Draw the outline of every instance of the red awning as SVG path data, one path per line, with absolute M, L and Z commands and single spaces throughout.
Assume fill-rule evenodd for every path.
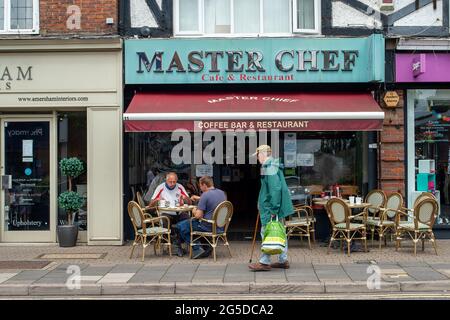
M 139 132 L 172 131 L 178 129 L 186 129 L 190 131 L 212 129 L 224 130 L 243 129 L 268 130 L 277 129 L 281 131 L 364 131 L 381 130 L 384 117 L 384 113 L 369 93 L 249 93 L 213 93 L 209 92 L 197 93 L 139 93 L 134 96 L 124 115 L 125 128 L 126 132 Z

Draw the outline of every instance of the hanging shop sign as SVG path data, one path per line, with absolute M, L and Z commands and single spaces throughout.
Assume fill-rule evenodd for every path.
M 383 99 L 387 107 L 391 107 L 394 108 L 398 106 L 400 99 L 399 95 L 394 91 L 387 91 Z
M 140 84 L 225 83 L 282 83 L 357 82 L 384 81 L 384 38 L 378 34 L 363 38 L 323 38 L 261 39 L 148 39 L 143 40 L 133 39 L 125 41 L 125 66 L 126 84 Z

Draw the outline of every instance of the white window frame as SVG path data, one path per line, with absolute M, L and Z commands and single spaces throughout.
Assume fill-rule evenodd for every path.
M 321 31 L 321 1 L 319 0 L 314 0 L 314 10 L 315 20 L 314 18 L 315 24 L 315 28 L 313 29 L 302 29 L 298 27 L 297 22 L 298 21 L 296 16 L 297 10 L 297 0 L 293 0 L 292 6 L 293 32 L 296 33 L 315 34 L 319 34 Z
M 289 7 L 290 13 L 288 16 L 290 20 L 289 23 L 290 28 L 289 32 L 279 33 L 264 33 L 264 13 L 263 4 L 264 0 L 260 0 L 260 24 L 259 33 L 234 33 L 235 26 L 234 23 L 234 1 L 240 1 L 238 0 L 230 0 L 230 33 L 205 33 L 204 22 L 204 0 L 197 0 L 199 10 L 198 14 L 199 18 L 198 25 L 199 30 L 185 31 L 180 31 L 179 26 L 179 2 L 184 0 L 173 0 L 174 10 L 174 20 L 173 24 L 174 28 L 174 37 L 198 36 L 199 37 L 221 37 L 225 38 L 230 37 L 288 37 L 296 36 L 298 33 L 311 34 L 320 34 L 321 30 L 320 19 L 321 9 L 320 4 L 320 0 L 315 0 L 315 29 L 298 29 L 295 25 L 297 20 L 295 15 L 296 11 L 296 0 L 289 1 Z
M 4 0 L 4 26 L 3 30 L 0 30 L 0 34 L 39 34 L 39 0 L 33 0 L 33 29 L 11 29 L 11 4 L 10 0 Z
M 176 0 L 173 2 L 174 8 L 174 34 L 177 35 L 183 36 L 198 35 L 202 35 L 204 30 L 203 23 L 204 22 L 203 15 L 204 10 L 203 9 L 203 5 L 204 1 L 202 0 L 197 0 L 198 12 L 198 30 L 184 31 L 180 31 L 179 27 L 179 1 L 181 0 Z

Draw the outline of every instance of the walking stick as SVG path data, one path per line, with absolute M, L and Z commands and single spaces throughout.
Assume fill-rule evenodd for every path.
M 249 262 L 250 264 L 252 261 L 252 259 L 255 246 L 256 237 L 258 226 L 260 214 L 258 210 L 258 212 L 256 220 L 254 232 L 253 239 L 251 254 Z

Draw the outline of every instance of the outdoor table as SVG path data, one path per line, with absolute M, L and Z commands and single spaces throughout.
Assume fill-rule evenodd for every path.
M 316 198 L 313 201 L 313 208 L 317 214 L 315 212 L 316 224 L 316 237 L 321 240 L 327 242 L 331 234 L 331 224 L 328 217 L 325 207 L 327 203 L 330 199 Z M 350 209 L 363 209 L 371 205 L 368 203 L 355 204 L 350 204 L 348 199 L 341 199 L 348 205 Z
M 370 206 L 372 204 L 368 203 L 365 203 L 363 202 L 359 204 L 354 203 L 352 204 L 349 203 L 349 200 L 341 199 L 345 202 L 346 202 L 350 209 L 363 209 Z M 321 206 L 326 206 L 326 205 L 329 200 L 330 199 L 326 199 L 316 198 L 318 199 L 313 199 L 314 204 Z
M 159 206 L 158 205 L 157 209 L 159 215 L 161 212 L 173 212 L 179 215 L 180 213 L 185 212 L 192 212 L 193 209 L 198 207 L 194 205 L 188 205 L 186 206 L 167 207 Z

